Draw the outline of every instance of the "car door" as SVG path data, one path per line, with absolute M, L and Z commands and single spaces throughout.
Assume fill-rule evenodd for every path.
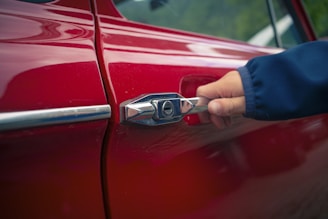
M 127 1 L 117 1 L 97 0 L 94 5 L 98 29 L 97 36 L 98 56 L 101 60 L 101 69 L 113 114 L 102 160 L 104 179 L 105 205 L 111 218 L 296 218 L 318 218 L 327 216 L 326 188 L 328 181 L 326 172 L 328 147 L 327 141 L 328 131 L 326 114 L 297 120 L 290 120 L 282 122 L 261 122 L 238 117 L 234 118 L 231 126 L 219 130 L 211 124 L 201 124 L 194 115 L 186 115 L 183 120 L 157 126 L 149 126 L 128 121 L 124 113 L 125 105 L 148 95 L 155 95 L 155 101 L 165 99 L 167 93 L 177 93 L 187 98 L 194 97 L 198 86 L 220 78 L 228 71 L 246 63 L 251 57 L 279 52 L 281 49 L 254 46 L 241 42 L 147 24 L 130 20 L 123 16 L 116 6 Z M 129 1 L 136 4 L 141 2 L 149 4 L 150 8 L 173 1 Z M 137 7 L 131 7 L 131 11 L 139 11 Z M 141 103 L 147 103 L 147 99 L 141 99 Z
M 88 0 L 74 1 L 62 0 L 58 1 L 46 0 L 35 1 L 31 0 L 0 0 L 0 143 L 0 218 L 105 218 L 101 184 L 101 170 L 100 165 L 102 145 L 110 112 L 98 67 L 98 63 L 94 43 L 94 21 Z

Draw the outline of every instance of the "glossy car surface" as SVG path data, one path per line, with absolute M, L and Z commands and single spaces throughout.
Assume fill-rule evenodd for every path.
M 146 94 L 174 92 L 186 97 L 194 97 L 198 86 L 218 79 L 228 71 L 244 64 L 252 57 L 281 51 L 281 49 L 255 46 L 240 42 L 140 23 L 125 19 L 110 0 L 85 0 L 31 1 L 1 0 L 0 6 L 0 176 L 1 214 L 3 218 L 233 218 L 324 218 L 328 216 L 327 195 L 328 117 L 323 115 L 281 122 L 262 122 L 246 119 L 241 116 L 235 118 L 231 127 L 219 130 L 211 124 L 201 124 L 195 115 L 187 115 L 183 121 L 166 125 L 150 127 L 123 122 L 121 104 Z M 298 1 L 292 1 L 303 31 L 310 41 L 315 38 Z

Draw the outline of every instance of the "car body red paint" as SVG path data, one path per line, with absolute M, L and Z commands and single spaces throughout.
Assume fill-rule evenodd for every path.
M 36 4 L 19 1 L 11 1 L 6 0 L 0 2 L 0 26 L 1 30 L 0 49 L 1 56 L 0 91 L 0 112 L 20 111 L 101 104 L 106 104 L 107 101 L 98 68 L 98 63 L 94 47 L 94 21 L 88 1 L 59 1 L 49 4 Z M 1 218 L 105 218 L 101 185 L 100 157 L 107 121 L 102 121 L 37 128 L 32 128 L 0 133 L 0 172 Z
M 0 132 L 0 173 L 1 215 L 5 218 L 186 218 L 316 218 L 327 216 L 326 188 L 328 184 L 326 173 L 328 146 L 328 117 L 324 115 L 282 122 L 262 122 L 236 117 L 231 127 L 221 130 L 216 129 L 212 124 L 200 124 L 194 116 L 188 116 L 182 121 L 175 124 L 153 127 L 121 123 L 120 104 L 144 94 L 170 92 L 177 92 L 186 97 L 194 96 L 198 86 L 220 78 L 228 71 L 246 63 L 252 57 L 277 52 L 281 49 L 253 46 L 240 42 L 147 25 L 127 20 L 115 8 L 114 4 L 108 0 L 80 1 L 61 0 L 42 4 L 28 3 L 23 1 L 3 0 L 0 4 L 0 54 L 0 112 L 7 112 L 106 104 L 110 104 L 112 111 L 112 119 L 69 124 L 57 125 Z

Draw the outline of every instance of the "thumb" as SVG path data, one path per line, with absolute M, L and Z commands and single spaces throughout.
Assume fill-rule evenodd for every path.
M 237 114 L 241 114 L 245 113 L 245 97 L 243 96 L 239 97 L 229 98 L 221 98 L 215 99 L 209 102 L 208 107 L 208 109 L 209 113 L 214 115 L 221 116 L 229 116 Z

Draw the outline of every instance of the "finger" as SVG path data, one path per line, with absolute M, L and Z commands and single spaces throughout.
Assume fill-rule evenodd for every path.
M 211 115 L 210 117 L 211 121 L 217 128 L 222 129 L 229 127 L 231 124 L 231 118 L 229 117 L 220 117 L 215 115 Z
M 239 73 L 236 71 L 232 71 L 228 73 L 225 76 L 218 80 L 209 84 L 201 86 L 197 89 L 197 96 L 200 96 L 205 97 L 209 99 L 213 99 L 221 97 L 232 97 L 243 96 L 244 94 L 242 83 Z
M 241 114 L 245 113 L 245 98 L 243 95 L 242 97 L 226 98 L 221 98 L 215 99 L 209 102 L 208 107 L 208 109 L 209 113 L 218 116 L 229 116 L 237 114 Z
M 207 112 L 200 112 L 202 113 L 198 113 L 198 116 L 201 123 L 209 123 L 211 122 L 210 118 L 210 114 Z

